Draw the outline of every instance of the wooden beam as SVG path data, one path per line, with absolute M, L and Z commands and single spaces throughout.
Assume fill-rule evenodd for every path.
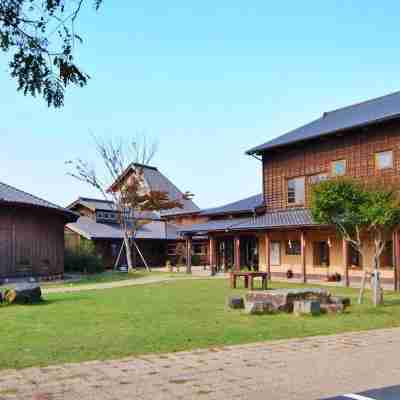
M 303 231 L 301 231 L 301 257 L 302 273 L 302 277 L 303 283 L 306 283 L 307 281 L 306 268 L 306 233 Z
M 265 250 L 266 266 L 266 270 L 268 274 L 268 279 L 271 280 L 271 271 L 270 252 L 270 235 L 267 231 L 265 234 Z
M 209 237 L 209 265 L 211 269 L 214 265 L 214 239 L 211 237 Z
M 349 269 L 348 262 L 348 247 L 349 245 L 347 241 L 343 239 L 342 240 L 342 261 L 344 270 L 345 278 L 345 283 L 346 287 L 349 287 L 350 285 Z
M 234 267 L 236 271 L 240 271 L 240 238 L 239 236 L 235 236 L 234 239 Z

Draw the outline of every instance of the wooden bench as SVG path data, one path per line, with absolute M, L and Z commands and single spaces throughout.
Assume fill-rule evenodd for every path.
M 231 288 L 236 288 L 237 286 L 237 279 L 243 277 L 244 279 L 245 288 L 247 288 L 251 290 L 254 290 L 254 279 L 257 278 L 261 278 L 262 284 L 262 289 L 267 291 L 268 273 L 266 272 L 243 272 L 235 271 L 230 273 L 230 284 Z

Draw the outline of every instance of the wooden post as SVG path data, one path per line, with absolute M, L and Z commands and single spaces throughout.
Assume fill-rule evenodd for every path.
M 189 274 L 193 273 L 192 272 L 191 268 L 192 266 L 191 258 L 192 254 L 192 238 L 190 237 L 189 236 L 186 240 L 186 255 L 187 267 L 186 272 Z
M 302 277 L 303 283 L 306 283 L 307 281 L 306 270 L 306 235 L 304 231 L 301 231 L 301 257 L 302 273 Z
M 213 249 L 214 243 L 214 239 L 211 237 L 209 237 L 209 262 L 210 270 L 213 266 L 214 262 L 214 253 Z
M 349 269 L 348 262 L 348 244 L 346 240 L 342 239 L 342 260 L 345 276 L 345 283 L 346 287 L 349 287 L 350 285 Z
M 236 271 L 240 271 L 240 238 L 239 236 L 235 236 L 234 239 L 234 267 Z
M 394 288 L 397 292 L 399 289 L 400 267 L 400 245 L 399 241 L 400 239 L 400 235 L 398 231 L 393 232 L 393 245 L 394 265 Z
M 270 236 L 268 232 L 266 232 L 265 235 L 265 249 L 266 267 L 266 271 L 268 274 L 268 279 L 271 280 L 271 270 L 270 251 Z

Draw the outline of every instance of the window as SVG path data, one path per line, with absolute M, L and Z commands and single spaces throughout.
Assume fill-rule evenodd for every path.
M 376 169 L 380 169 L 379 170 L 391 168 L 393 167 L 393 152 L 391 151 L 386 151 L 384 152 L 379 152 L 375 154 L 375 161 Z
M 349 266 L 352 268 L 362 268 L 362 262 L 360 253 L 350 244 L 348 246 L 348 250 Z
M 305 198 L 305 178 L 303 177 L 299 177 L 297 178 L 289 179 L 287 182 L 287 203 L 291 205 L 300 204 L 304 204 Z
M 322 266 L 326 267 L 330 265 L 330 249 L 327 241 L 318 241 L 313 243 L 313 251 L 314 265 L 317 266 Z
M 301 253 L 301 242 L 298 240 L 288 240 L 286 243 L 286 254 L 289 255 L 300 255 Z
M 310 184 L 317 184 L 328 179 L 328 174 L 326 173 L 320 173 L 313 175 L 309 176 L 309 180 Z
M 387 241 L 385 247 L 385 248 L 382 253 L 380 259 L 380 263 L 382 268 L 392 268 L 394 267 L 393 262 L 393 241 Z
M 270 262 L 271 266 L 277 266 L 281 265 L 281 254 L 280 242 L 278 241 L 271 241 L 270 244 Z
M 167 254 L 170 256 L 176 256 L 177 254 L 177 245 L 174 243 L 170 244 L 168 244 L 167 250 Z
M 345 174 L 346 172 L 346 160 L 337 160 L 332 162 L 332 175 L 335 176 L 341 176 Z
M 196 255 L 206 255 L 207 253 L 207 244 L 193 244 L 193 254 Z

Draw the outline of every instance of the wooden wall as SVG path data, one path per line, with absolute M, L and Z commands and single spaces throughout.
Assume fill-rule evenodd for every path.
M 6 207 L 2 206 L 0 210 L 0 277 L 33 276 L 44 276 L 62 274 L 64 270 L 64 217 L 50 210 L 28 207 Z
M 297 144 L 263 155 L 263 173 L 264 191 L 267 210 L 287 208 L 287 179 L 306 175 L 306 207 L 309 203 L 310 191 L 309 176 L 319 173 L 331 173 L 331 162 L 336 160 L 345 159 L 347 164 L 346 175 L 364 180 L 369 180 L 380 178 L 383 182 L 400 184 L 400 122 L 392 122 L 358 130 L 353 132 L 348 132 L 340 135 L 316 139 L 305 144 Z M 392 169 L 382 170 L 377 170 L 375 164 L 375 152 L 393 150 L 393 158 L 394 164 Z

